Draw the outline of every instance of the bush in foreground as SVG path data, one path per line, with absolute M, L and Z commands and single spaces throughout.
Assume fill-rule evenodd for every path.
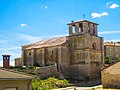
M 44 80 L 39 79 L 41 78 L 37 78 L 32 81 L 32 89 L 35 90 L 49 90 L 55 88 L 59 88 L 64 87 L 70 84 L 69 83 L 66 79 L 61 80 L 51 77 Z

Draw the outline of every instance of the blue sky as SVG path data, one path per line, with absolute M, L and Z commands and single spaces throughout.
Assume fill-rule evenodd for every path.
M 111 40 L 115 41 L 119 41 L 120 39 L 120 5 L 120 0 L 0 0 L 0 64 L 2 64 L 2 54 L 10 54 L 11 56 L 11 64 L 15 63 L 14 62 L 14 58 L 22 56 L 21 55 L 21 46 L 27 44 L 41 40 L 50 38 L 55 37 L 68 35 L 68 27 L 66 24 L 73 20 L 75 20 L 74 21 L 83 19 L 83 14 L 85 14 L 85 19 L 95 22 L 99 24 L 98 28 L 99 32 L 99 36 L 100 36 L 104 37 L 105 41 L 111 41 Z

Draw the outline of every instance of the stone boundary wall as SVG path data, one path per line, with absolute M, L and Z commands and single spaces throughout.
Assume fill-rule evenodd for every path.
M 41 78 L 54 77 L 59 77 L 59 72 L 57 70 L 57 66 L 56 65 L 52 65 L 50 66 L 42 67 L 38 67 L 36 70 L 37 76 L 39 76 Z
M 30 73 L 33 74 L 34 74 L 38 76 L 42 79 L 50 77 L 58 77 L 58 79 L 61 74 L 58 70 L 57 65 L 49 65 L 51 66 L 39 67 L 33 68 L 19 69 L 18 70 L 14 69 L 13 70 L 17 71 L 22 73 L 22 72 L 30 74 Z M 34 76 L 35 75 L 33 75 L 33 76 Z

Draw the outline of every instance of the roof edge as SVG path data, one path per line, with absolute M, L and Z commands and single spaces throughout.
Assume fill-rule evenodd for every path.
M 75 23 L 82 22 L 88 22 L 98 25 L 100 24 L 93 22 L 86 20 L 79 20 L 77 21 L 68 23 L 67 25 L 71 25 Z

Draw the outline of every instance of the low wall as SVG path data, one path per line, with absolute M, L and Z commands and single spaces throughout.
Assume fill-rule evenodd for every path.
M 49 65 L 51 66 L 39 67 L 33 68 L 19 69 L 14 68 L 16 69 L 12 69 L 17 71 L 26 73 L 36 75 L 36 73 L 38 77 L 39 76 L 42 80 L 42 78 L 53 77 L 58 77 L 59 78 L 61 73 L 58 71 L 57 70 L 57 65 Z
M 41 78 L 45 78 L 54 76 L 55 77 L 59 77 L 59 74 L 57 70 L 57 66 L 55 65 L 50 65 L 52 66 L 40 67 L 36 69 L 37 76 L 39 76 Z

